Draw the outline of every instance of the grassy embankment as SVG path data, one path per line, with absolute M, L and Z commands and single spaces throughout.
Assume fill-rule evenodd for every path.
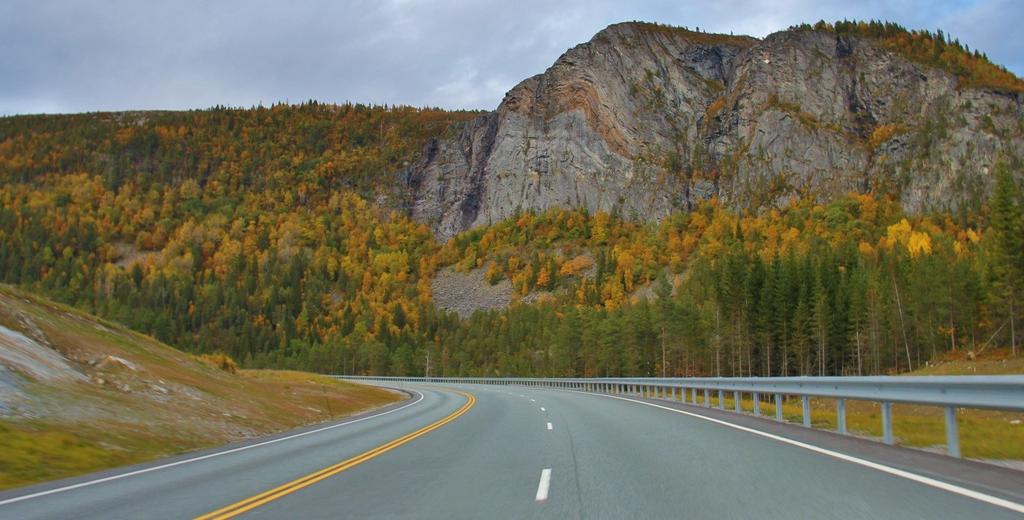
M 403 397 L 390 391 L 340 382 L 323 376 L 301 372 L 236 370 L 230 364 L 209 358 L 197 358 L 116 325 L 6 286 L 0 286 L 0 365 L 7 368 L 0 375 L 0 490 L 149 460 L 334 419 L 394 402 Z M 22 365 L 12 360 L 19 353 Z

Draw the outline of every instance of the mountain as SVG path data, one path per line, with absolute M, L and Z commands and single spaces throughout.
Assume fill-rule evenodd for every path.
M 646 23 L 619 23 L 602 30 L 588 42 L 570 49 L 542 74 L 527 79 L 508 92 L 498 108 L 467 123 L 449 138 L 433 139 L 411 172 L 414 218 L 428 223 L 441 239 L 473 227 L 497 222 L 523 210 L 542 210 L 556 206 L 615 212 L 629 218 L 658 220 L 677 210 L 692 210 L 699 201 L 716 198 L 739 210 L 776 207 L 796 194 L 827 202 L 848 191 L 894 195 L 911 211 L 975 209 L 993 187 L 992 166 L 998 161 L 1024 158 L 1024 85 L 1018 78 L 939 33 L 909 32 L 893 24 L 840 23 L 790 28 L 761 39 L 706 33 Z
M 334 373 L 420 375 L 427 372 L 454 375 L 836 375 L 896 373 L 919 368 L 945 351 L 1007 348 L 1011 357 L 1018 350 L 1024 276 L 1020 79 L 942 34 L 908 31 L 891 24 L 842 22 L 798 27 L 758 40 L 645 24 L 616 24 L 563 56 L 549 72 L 521 83 L 492 113 L 322 103 L 172 112 L 130 112 L 0 118 L 0 280 L 79 308 L 194 354 L 223 352 L 248 368 L 292 368 Z

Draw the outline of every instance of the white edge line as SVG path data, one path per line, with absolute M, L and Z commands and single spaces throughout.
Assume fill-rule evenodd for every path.
M 547 430 L 553 430 L 553 426 L 551 422 L 547 422 Z
M 542 470 L 542 471 L 535 499 L 535 501 L 545 501 L 548 497 L 550 484 L 551 468 L 547 468 Z
M 757 435 L 838 459 L 863 466 L 949 492 L 1001 507 L 1020 513 L 1024 513 L 1024 505 L 1004 499 L 952 484 L 888 466 L 809 444 L 780 436 L 694 413 L 647 402 L 606 394 L 593 394 L 571 390 L 564 391 L 588 395 L 596 395 L 636 403 L 686 415 Z
M 413 389 L 419 396 L 415 401 L 388 411 L 296 434 L 201 456 L 120 474 L 113 475 L 98 479 L 12 498 L 0 501 L 0 506 L 94 485 L 133 476 L 221 456 L 309 435 L 375 418 L 396 412 L 414 405 L 424 399 L 424 394 Z

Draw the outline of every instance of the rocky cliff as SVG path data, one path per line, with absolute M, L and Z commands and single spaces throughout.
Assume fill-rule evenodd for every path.
M 1011 91 L 965 87 L 955 74 L 915 62 L 863 36 L 806 28 L 778 32 L 763 39 L 702 33 L 651 24 L 625 23 L 611 26 L 562 55 L 548 70 L 513 87 L 496 110 L 469 122 L 451 137 L 432 141 L 408 178 L 415 198 L 413 216 L 429 224 L 440 238 L 505 218 L 519 211 L 565 206 L 618 212 L 632 218 L 656 219 L 714 196 L 734 207 L 764 209 L 796 195 L 825 199 L 849 191 L 888 193 L 900 198 L 910 210 L 952 209 L 979 204 L 991 185 L 989 170 L 997 160 L 1024 157 L 1024 95 Z

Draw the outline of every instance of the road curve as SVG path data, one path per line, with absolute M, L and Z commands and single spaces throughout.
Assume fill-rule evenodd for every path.
M 920 473 L 938 483 L 950 483 L 953 492 L 897 474 L 684 413 L 715 414 L 692 406 L 651 401 L 658 407 L 613 397 L 545 389 L 491 386 L 446 387 L 410 384 L 411 400 L 372 414 L 278 438 L 214 451 L 196 455 L 0 494 L 0 518 L 194 518 L 212 514 L 211 518 L 608 518 L 1022 518 L 1011 507 L 1022 503 L 1024 474 L 1010 470 L 974 468 L 971 463 L 882 446 L 875 459 L 899 459 L 901 469 L 920 464 Z M 804 442 L 865 450 L 854 442 L 828 433 L 812 434 L 794 427 Z M 965 467 L 986 475 L 997 489 L 963 483 Z M 786 428 L 761 421 L 766 428 Z M 80 487 L 54 492 L 72 484 Z M 796 438 L 782 430 L 780 437 Z

